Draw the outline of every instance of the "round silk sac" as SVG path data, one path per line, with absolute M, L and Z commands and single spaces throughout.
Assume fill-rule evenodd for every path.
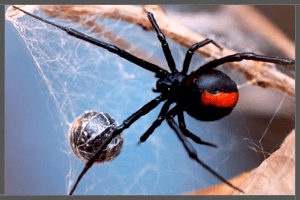
M 106 113 L 95 111 L 86 112 L 76 119 L 74 121 L 69 131 L 69 139 L 71 148 L 74 153 L 81 161 L 85 162 L 92 158 L 97 151 L 98 147 L 102 145 L 103 141 L 112 134 L 114 129 L 118 124 L 116 120 Z M 120 153 L 123 145 L 123 132 L 121 134 L 115 137 L 104 149 L 96 160 L 94 164 L 100 164 L 111 161 Z

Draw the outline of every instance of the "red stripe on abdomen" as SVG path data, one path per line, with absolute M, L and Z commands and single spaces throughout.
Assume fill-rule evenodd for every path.
M 236 104 L 238 100 L 238 96 L 239 96 L 238 92 L 227 93 L 221 92 L 216 94 L 212 94 L 206 91 L 205 90 L 202 94 L 201 101 L 203 105 L 221 107 L 234 107 Z

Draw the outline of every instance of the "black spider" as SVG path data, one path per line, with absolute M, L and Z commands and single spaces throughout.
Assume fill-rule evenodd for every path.
M 100 146 L 94 156 L 86 162 L 85 166 L 69 194 L 71 195 L 75 190 L 79 182 L 83 176 L 95 162 L 105 147 L 109 143 L 124 130 L 128 128 L 137 120 L 142 116 L 145 115 L 157 106 L 161 102 L 165 101 L 157 118 L 144 134 L 140 138 L 139 144 L 147 140 L 147 139 L 162 122 L 165 118 L 168 124 L 174 131 L 183 145 L 190 157 L 219 179 L 231 187 L 241 192 L 244 192 L 233 185 L 200 160 L 195 150 L 187 138 L 188 137 L 198 144 L 207 145 L 213 147 L 217 147 L 216 145 L 202 140 L 197 136 L 192 133 L 186 128 L 183 111 L 185 111 L 194 118 L 204 121 L 212 121 L 220 119 L 230 114 L 238 100 L 238 91 L 236 83 L 228 76 L 222 72 L 213 68 L 222 64 L 230 62 L 238 62 L 244 60 L 253 60 L 267 62 L 284 65 L 294 64 L 296 60 L 272 56 L 257 55 L 250 52 L 238 53 L 211 61 L 201 66 L 189 75 L 187 73 L 192 56 L 197 49 L 211 43 L 221 50 L 223 49 L 211 39 L 206 39 L 198 43 L 193 44 L 188 50 L 183 65 L 183 70 L 178 72 L 165 36 L 160 29 L 154 18 L 153 13 L 147 12 L 147 16 L 157 34 L 157 36 L 160 42 L 171 73 L 153 64 L 139 58 L 113 45 L 103 42 L 79 32 L 71 28 L 61 26 L 27 12 L 17 7 L 12 6 L 30 16 L 61 29 L 72 36 L 103 48 L 149 71 L 153 72 L 158 79 L 154 92 L 161 94 L 146 104 L 141 108 L 129 117 L 120 125 L 116 127 L 110 137 L 106 138 Z M 178 125 L 174 120 L 174 116 L 178 116 Z M 176 104 L 171 110 L 170 107 L 174 102 Z

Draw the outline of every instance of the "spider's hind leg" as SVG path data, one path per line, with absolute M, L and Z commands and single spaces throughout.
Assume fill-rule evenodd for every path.
M 202 139 L 191 132 L 186 128 L 183 112 L 184 111 L 179 111 L 178 116 L 178 120 L 180 129 L 186 137 L 188 137 L 194 141 L 196 143 L 201 145 L 205 145 L 210 146 L 216 148 L 218 148 L 218 146 L 212 143 L 206 142 L 202 140 L 200 140 Z
M 272 56 L 258 55 L 251 52 L 241 52 L 243 53 L 238 53 L 230 55 L 214 60 L 211 61 L 200 67 L 198 70 L 209 70 L 214 68 L 222 64 L 232 62 L 238 62 L 244 60 L 249 60 L 266 62 L 283 65 L 290 65 L 295 64 L 295 60 L 288 58 L 281 57 L 277 56 Z
M 202 161 L 199 158 L 196 151 L 189 141 L 188 141 L 186 137 L 183 133 L 178 125 L 174 120 L 174 118 L 178 113 L 178 107 L 176 106 L 169 111 L 166 117 L 166 119 L 169 125 L 175 132 L 181 142 L 182 143 L 190 158 L 197 162 L 199 164 L 212 174 L 221 181 L 236 190 L 243 192 L 243 191 L 229 182 L 215 171 Z

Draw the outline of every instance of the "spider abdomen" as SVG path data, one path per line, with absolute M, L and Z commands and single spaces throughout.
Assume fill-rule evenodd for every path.
M 206 121 L 212 121 L 220 119 L 230 114 L 233 109 L 237 103 L 239 95 L 236 83 L 228 76 L 224 73 L 218 70 L 211 70 L 207 71 L 197 71 L 191 74 L 188 78 L 185 84 L 186 90 L 185 96 L 183 100 L 184 110 L 190 115 L 199 120 Z

